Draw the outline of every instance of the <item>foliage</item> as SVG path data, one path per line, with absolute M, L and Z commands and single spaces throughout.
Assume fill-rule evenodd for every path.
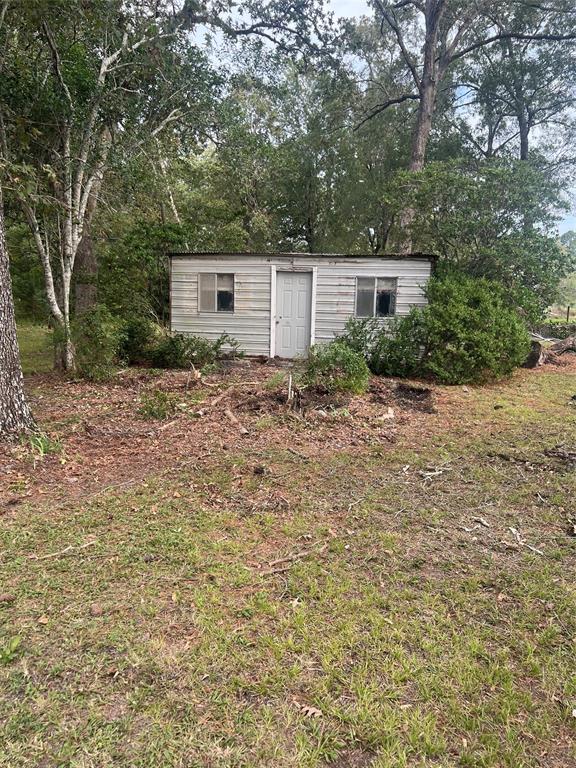
M 21 645 L 21 638 L 18 636 L 14 636 L 8 640 L 5 646 L 0 646 L 0 665 L 7 665 L 16 659 L 19 653 Z
M 104 305 L 97 305 L 74 320 L 72 331 L 72 338 L 75 346 L 77 371 L 82 377 L 95 381 L 104 380 L 112 374 L 121 344 L 120 328 L 118 322 Z
M 73 0 L 68 2 L 4 4 L 0 28 L 0 45 L 3 51 L 0 96 L 2 114 L 0 143 L 8 182 L 31 234 L 42 267 L 46 295 L 52 319 L 62 329 L 63 363 L 67 369 L 74 367 L 73 347 L 70 343 L 70 301 L 76 257 L 97 208 L 106 175 L 121 168 L 130 157 L 155 154 L 155 162 L 162 167 L 160 140 L 168 130 L 172 144 L 187 141 L 193 146 L 198 139 L 198 129 L 210 112 L 219 81 L 203 52 L 196 47 L 168 4 L 147 2 L 127 4 L 119 0 L 84 2 Z
M 576 262 L 576 255 L 559 243 L 555 237 L 544 233 L 555 224 L 555 212 L 560 205 L 561 185 L 536 162 L 492 160 L 488 162 L 453 161 L 429 163 L 420 174 L 399 175 L 396 182 L 396 194 L 415 209 L 412 235 L 415 250 L 440 254 L 440 268 L 455 267 L 474 277 L 483 277 L 500 282 L 514 295 L 528 319 L 536 321 L 556 298 L 559 281 L 573 270 Z
M 33 244 L 27 227 L 22 223 L 13 223 L 6 217 L 6 236 L 10 261 L 12 284 L 16 316 L 18 320 L 25 319 L 37 322 L 45 322 L 49 316 L 44 287 L 44 278 L 41 265 L 33 249 Z
M 46 455 L 62 452 L 62 444 L 60 440 L 54 439 L 45 433 L 41 432 L 37 432 L 27 436 L 27 442 L 34 455 L 35 459 L 44 459 Z
M 331 393 L 338 392 L 348 392 L 360 394 L 367 390 L 369 379 L 369 369 L 361 354 L 355 351 L 338 339 L 325 345 L 316 345 L 311 347 L 304 372 L 304 380 L 307 386 L 319 388 Z
M 169 302 L 168 251 L 186 250 L 187 232 L 180 224 L 137 220 L 132 219 L 129 223 L 127 230 L 108 246 L 104 252 L 99 272 L 99 287 L 101 299 L 114 313 L 122 315 L 133 314 L 137 307 L 142 314 L 149 312 L 164 322 L 168 320 Z M 116 226 L 121 226 L 123 222 L 116 221 Z
M 444 383 L 461 384 L 501 378 L 523 363 L 529 351 L 529 336 L 524 322 L 500 285 L 495 282 L 454 273 L 442 278 L 432 278 L 427 287 L 428 306 L 424 309 L 413 308 L 407 316 L 394 319 L 386 325 L 372 319 L 367 320 L 351 319 L 347 324 L 345 334 L 338 340 L 363 356 L 371 371 L 377 375 L 408 377 L 421 375 L 431 376 Z
M 381 330 L 372 349 L 368 364 L 373 373 L 377 375 L 407 377 L 418 375 L 422 368 L 422 352 L 426 332 L 425 325 L 425 317 L 420 309 L 414 307 L 407 316 L 393 319 L 390 323 Z
M 477 49 L 438 71 L 424 170 L 411 173 L 411 128 L 417 123 L 419 91 L 407 94 L 407 59 L 423 64 L 421 46 L 429 35 L 423 20 L 417 42 L 410 38 L 407 51 L 398 50 L 398 37 L 382 14 L 382 3 L 363 18 L 342 19 L 335 28 L 319 2 L 308 1 L 287 10 L 281 2 L 246 4 L 244 21 L 255 18 L 254 33 L 283 40 L 286 50 L 256 44 L 247 33 L 234 37 L 228 4 L 215 5 L 204 22 L 227 33 L 217 46 L 193 33 L 196 4 L 140 2 L 44 2 L 7 5 L 0 36 L 4 56 L 0 92 L 6 185 L 8 229 L 16 303 L 20 316 L 58 315 L 53 301 L 46 301 L 45 273 L 53 272 L 56 304 L 64 308 L 62 291 L 82 274 L 82 264 L 72 264 L 82 225 L 89 223 L 96 263 L 99 301 L 121 318 L 140 308 L 166 325 L 169 309 L 167 252 L 174 250 L 302 250 L 350 253 L 389 253 L 411 238 L 412 249 L 438 253 L 440 270 L 446 266 L 503 283 L 531 323 L 557 298 L 558 283 L 576 266 L 576 249 L 556 241 L 555 224 L 572 181 L 568 178 L 575 127 L 569 99 L 576 76 L 574 47 L 561 40 L 522 40 L 511 37 Z M 494 3 L 468 10 L 451 1 L 438 32 L 436 65 L 445 58 L 441 45 L 460 27 L 456 49 L 483 38 L 493 26 L 518 33 L 561 31 L 574 21 L 567 3 L 552 13 L 540 8 L 501 10 Z M 402 34 L 418 23 L 419 11 L 412 2 L 392 8 Z M 319 22 L 331 55 L 316 66 L 318 26 L 310 49 L 307 32 Z M 523 117 L 528 118 L 529 153 L 518 139 Z M 560 300 L 570 304 L 575 288 L 568 277 Z M 119 55 L 98 83 L 104 56 Z M 74 189 L 72 208 L 62 197 L 69 179 Z M 92 187 L 97 205 L 93 213 L 84 193 Z
M 193 365 L 198 368 L 214 364 L 221 358 L 238 356 L 238 342 L 226 333 L 220 335 L 217 339 L 213 341 L 197 336 L 176 333 L 166 335 L 157 341 L 151 352 L 150 358 L 153 365 L 158 368 L 181 369 L 189 368 Z
M 286 373 L 282 371 L 277 371 L 264 382 L 264 388 L 269 391 L 275 390 L 285 385 L 286 381 Z
M 383 322 L 373 318 L 350 318 L 346 324 L 345 332 L 339 339 L 352 349 L 362 355 L 371 371 L 377 375 L 409 377 L 417 374 L 421 368 L 422 348 L 424 331 L 422 312 L 414 308 L 408 316 Z
M 118 350 L 118 355 L 120 359 L 130 365 L 143 363 L 149 361 L 154 343 L 162 332 L 159 326 L 149 318 L 140 313 L 125 315 L 121 320 L 119 331 L 120 340 Z
M 498 283 L 482 278 L 472 278 L 461 275 L 454 275 L 441 279 L 432 279 L 427 288 L 429 305 L 422 311 L 425 349 L 423 371 L 448 384 L 463 384 L 501 378 L 508 375 L 526 359 L 530 346 L 530 340 L 525 323 L 511 305 L 505 291 Z
M 352 316 L 346 322 L 344 334 L 338 338 L 349 347 L 363 356 L 367 362 L 370 359 L 375 345 L 382 329 L 382 322 L 376 318 L 360 318 Z
M 177 398 L 174 394 L 161 390 L 154 390 L 150 392 L 143 393 L 140 399 L 140 405 L 138 409 L 138 413 L 145 418 L 152 419 L 164 420 L 175 412 L 177 403 Z

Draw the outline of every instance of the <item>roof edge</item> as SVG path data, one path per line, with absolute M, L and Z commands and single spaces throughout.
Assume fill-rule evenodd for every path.
M 291 252 L 265 252 L 203 251 L 196 252 L 192 251 L 174 251 L 166 253 L 169 258 L 186 257 L 199 257 L 204 258 L 230 256 L 233 257 L 243 257 L 241 256 L 271 258 L 277 257 L 300 258 L 321 258 L 328 259 L 332 258 L 389 259 L 415 259 L 433 261 L 437 261 L 440 255 L 418 252 L 406 253 L 402 254 L 394 253 L 369 254 L 333 253 L 313 253 Z

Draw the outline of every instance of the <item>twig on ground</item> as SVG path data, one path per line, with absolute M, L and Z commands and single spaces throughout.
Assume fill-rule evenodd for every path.
M 323 544 L 320 548 L 316 549 L 314 548 L 321 542 L 318 542 L 309 548 L 270 562 L 268 569 L 261 571 L 261 575 L 271 575 L 284 572 L 290 569 L 294 563 L 308 556 L 323 553 L 328 547 L 327 543 Z
M 157 432 L 161 432 L 169 428 L 178 422 L 178 418 L 162 425 L 158 427 Z
M 69 552 L 81 550 L 93 545 L 96 543 L 96 540 L 90 540 L 90 541 L 78 546 L 69 545 L 62 550 L 44 555 L 40 556 L 36 555 L 30 555 L 29 558 L 35 560 L 43 560 L 55 557 L 58 557 L 68 553 Z
M 296 456 L 302 460 L 306 462 L 310 462 L 310 457 L 303 454 L 290 447 L 287 447 L 287 451 L 291 453 Z
M 359 504 L 363 501 L 364 501 L 366 497 L 364 496 L 363 496 L 351 502 L 348 506 L 348 513 L 350 513 L 353 507 Z
M 212 407 L 218 404 L 231 393 L 234 389 L 238 387 L 253 386 L 260 386 L 262 382 L 258 381 L 249 381 L 245 382 L 237 382 L 231 385 L 219 395 L 206 405 Z
M 520 533 L 517 529 L 513 527 L 509 527 L 510 531 L 515 538 L 518 546 L 523 546 L 533 552 L 542 556 L 545 556 L 545 553 L 541 550 L 527 543 L 522 537 Z M 509 543 L 503 540 L 504 545 L 509 545 Z
M 202 377 L 201 371 L 198 371 L 192 362 L 188 374 L 185 387 L 185 391 L 188 392 L 191 378 L 194 377 L 195 381 L 200 381 Z
M 237 427 L 241 434 L 248 434 L 248 430 L 242 426 L 240 422 L 230 409 L 225 409 L 224 412 L 225 415 L 232 424 Z

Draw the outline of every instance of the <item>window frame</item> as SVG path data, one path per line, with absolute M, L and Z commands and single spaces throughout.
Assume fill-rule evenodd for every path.
M 230 272 L 197 272 L 197 298 L 198 314 L 220 314 L 231 315 L 235 313 L 236 309 L 236 273 Z M 228 310 L 224 309 L 218 309 L 218 280 L 219 276 L 232 277 L 232 309 Z M 202 296 L 202 280 L 206 275 L 214 279 L 213 298 L 213 309 L 203 309 L 201 304 Z
M 354 312 L 354 316 L 361 319 L 370 319 L 368 318 L 384 319 L 396 316 L 398 285 L 398 277 L 366 275 L 357 276 L 355 278 Z M 378 280 L 394 280 L 394 288 L 387 291 L 392 294 L 392 307 L 393 311 L 389 314 L 385 315 L 376 315 L 378 288 Z M 372 315 L 358 315 L 358 286 L 359 280 L 373 280 L 373 288 Z

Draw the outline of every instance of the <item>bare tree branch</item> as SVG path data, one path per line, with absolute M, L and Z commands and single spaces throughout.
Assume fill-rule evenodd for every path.
M 63 76 L 62 71 L 60 57 L 58 50 L 46 21 L 43 21 L 42 25 L 52 56 L 54 68 L 57 79 L 60 84 L 65 95 L 71 110 L 73 111 L 74 106 L 71 94 L 67 84 Z
M 418 74 L 416 64 L 407 49 L 397 20 L 394 15 L 389 13 L 381 0 L 376 0 L 376 4 L 383 18 L 394 33 L 404 60 L 409 69 L 417 89 L 421 91 L 421 79 Z
M 576 41 L 576 32 L 564 35 L 554 34 L 537 34 L 533 35 L 520 33 L 500 33 L 476 42 L 459 51 L 456 52 L 450 57 L 449 64 L 480 48 L 484 47 L 500 40 L 526 40 L 546 42 L 565 41 Z
M 382 104 L 378 105 L 361 121 L 355 126 L 354 130 L 358 130 L 363 125 L 370 120 L 390 107 L 396 105 L 403 103 L 410 100 L 420 100 L 420 94 L 406 94 L 399 97 L 388 100 Z

